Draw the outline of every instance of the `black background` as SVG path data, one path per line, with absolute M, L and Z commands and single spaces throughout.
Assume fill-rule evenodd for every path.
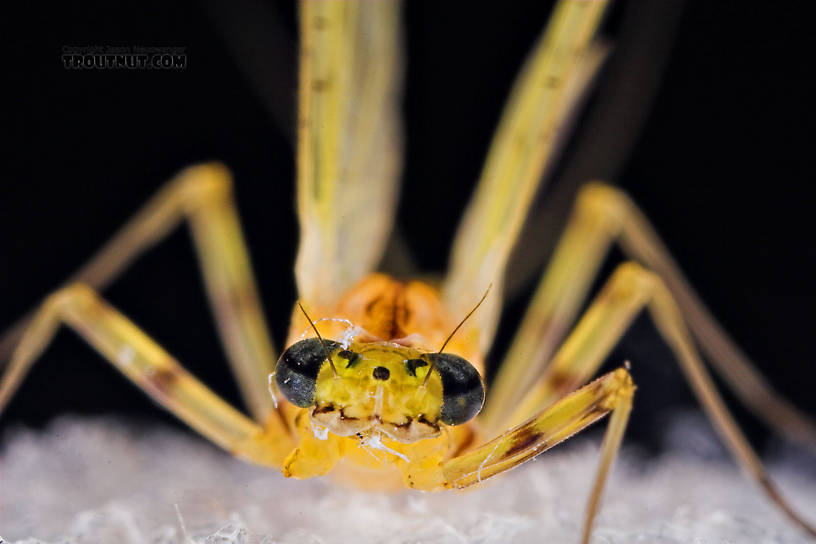
M 280 346 L 295 293 L 292 270 L 297 238 L 290 120 L 295 108 L 295 8 L 290 2 L 261 7 L 256 23 L 271 13 L 279 27 L 270 38 L 244 33 L 225 8 L 143 1 L 114 8 L 103 2 L 56 6 L 15 17 L 6 87 L 12 94 L 4 113 L 7 136 L 0 199 L 0 328 L 12 323 L 73 271 L 179 168 L 203 160 L 220 159 L 234 171 L 239 204 L 273 334 Z M 715 314 L 782 393 L 811 414 L 815 412 L 813 349 L 816 255 L 812 239 L 813 130 L 812 35 L 808 18 L 791 7 L 697 2 L 685 6 L 659 88 L 644 126 L 614 180 L 639 202 Z M 547 18 L 549 5 L 410 2 L 407 8 L 406 162 L 399 226 L 422 271 L 442 271 L 457 221 L 472 189 L 512 79 Z M 212 326 L 185 228 L 144 256 L 106 292 L 106 297 L 135 320 L 190 369 L 230 401 L 239 402 Z M 62 413 L 119 413 L 150 420 L 174 421 L 70 333 L 63 331 L 38 363 L 0 421 L 3 428 L 18 424 L 40 426 Z M 694 403 L 680 374 L 647 319 L 641 318 L 610 359 L 610 365 L 631 358 L 639 388 L 632 426 L 632 439 L 653 447 L 670 411 Z M 72 71 L 62 68 L 62 45 L 145 45 L 186 47 L 189 65 L 184 71 Z M 647 3 L 620 2 L 614 9 L 606 33 L 614 41 L 624 41 L 626 14 Z M 524 302 L 524 291 L 512 301 L 498 343 L 503 345 Z M 756 443 L 767 437 L 755 419 L 737 407 L 736 413 Z M 266 71 L 239 68 L 257 55 Z M 633 119 L 649 105 L 627 105 Z M 251 48 L 236 49 L 238 33 Z

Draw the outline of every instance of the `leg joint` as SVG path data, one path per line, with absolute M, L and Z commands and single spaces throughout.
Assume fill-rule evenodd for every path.
M 622 367 L 613 371 L 612 376 L 614 385 L 608 398 L 604 403 L 604 409 L 612 410 L 619 405 L 620 400 L 626 398 L 630 399 L 633 397 L 636 387 L 628 368 Z
M 654 292 L 657 287 L 662 286 L 662 281 L 657 274 L 645 268 L 640 264 L 634 261 L 626 261 L 617 266 L 613 272 L 608 284 L 614 287 L 614 292 L 621 296 L 630 296 L 637 293 L 646 294 L 650 294 Z
M 632 202 L 629 198 L 623 191 L 605 183 L 596 181 L 586 184 L 580 190 L 576 202 L 576 207 L 587 212 L 605 217 L 618 224 L 622 224 L 629 212 L 632 206 Z
M 221 163 L 213 162 L 191 166 L 183 170 L 177 177 L 177 187 L 182 196 L 182 201 L 189 206 L 195 207 L 203 202 L 223 200 L 232 192 L 232 177 L 228 168 Z
M 51 308 L 57 313 L 62 314 L 66 308 L 91 304 L 97 301 L 99 297 L 96 291 L 86 284 L 77 282 L 70 284 L 59 289 L 48 296 L 43 303 L 43 307 Z

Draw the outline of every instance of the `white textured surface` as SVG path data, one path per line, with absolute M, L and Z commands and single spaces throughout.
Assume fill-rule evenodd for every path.
M 184 521 L 188 542 L 215 543 L 453 542 L 576 542 L 587 492 L 597 459 L 597 444 L 585 442 L 571 448 L 553 451 L 473 492 L 427 494 L 409 492 L 393 495 L 367 494 L 337 487 L 327 480 L 296 481 L 283 478 L 279 473 L 242 464 L 196 438 L 164 429 L 141 431 L 120 421 L 63 418 L 42 433 L 18 431 L 7 437 L 0 461 L 0 534 L 12 542 L 119 543 L 184 542 Z M 626 452 L 616 466 L 596 528 L 594 542 L 702 543 L 803 542 L 807 539 L 765 500 L 753 485 L 742 479 L 734 466 L 714 454 L 714 461 L 690 452 L 716 451 L 705 428 L 694 422 L 670 433 L 670 440 L 684 444 L 684 452 L 646 463 Z M 816 481 L 812 471 L 804 476 L 802 467 L 812 466 L 813 458 L 772 462 L 773 474 L 800 511 L 816 516 Z

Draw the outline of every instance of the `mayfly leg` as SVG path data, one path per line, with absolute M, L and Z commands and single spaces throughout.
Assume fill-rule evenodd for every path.
M 87 285 L 73 284 L 59 290 L 47 298 L 31 319 L 12 357 L 8 368 L 0 380 L 0 412 L 36 360 L 48 346 L 57 330 L 63 324 L 74 330 L 108 361 L 157 402 L 201 434 L 219 446 L 237 456 L 261 465 L 280 466 L 293 443 L 287 433 L 260 426 L 233 408 L 188 372 L 170 355 L 126 317 L 104 301 Z
M 633 262 L 620 265 L 554 356 L 541 377 L 526 395 L 517 400 L 516 407 L 509 417 L 500 420 L 499 426 L 513 426 L 559 400 L 595 374 L 613 347 L 619 341 L 638 313 L 647 308 L 658 330 L 672 351 L 694 393 L 723 441 L 746 474 L 759 485 L 769 498 L 798 525 L 811 534 L 816 535 L 814 528 L 796 512 L 781 495 L 771 480 L 758 456 L 742 433 L 719 394 L 694 344 L 681 312 L 672 294 L 658 275 Z
M 101 291 L 116 278 L 142 253 L 166 237 L 168 233 L 186 219 L 190 224 L 209 299 L 215 315 L 219 333 L 248 409 L 256 421 L 267 424 L 282 425 L 274 410 L 266 384 L 276 361 L 275 350 L 267 328 L 232 192 L 231 174 L 223 165 L 213 163 L 188 167 L 173 178 L 120 229 L 66 284 L 81 283 Z M 0 346 L 0 363 L 8 359 L 32 318 L 30 313 L 4 334 Z

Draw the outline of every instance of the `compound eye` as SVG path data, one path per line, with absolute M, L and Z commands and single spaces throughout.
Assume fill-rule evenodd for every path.
M 288 401 L 299 407 L 307 407 L 313 404 L 314 400 L 317 376 L 324 364 L 328 364 L 326 357 L 326 348 L 331 354 L 341 347 L 339 343 L 329 340 L 325 340 L 325 348 L 319 339 L 311 338 L 297 342 L 285 350 L 278 361 L 275 373 L 275 377 L 278 388 Z
M 451 354 L 443 353 L 429 355 L 436 371 L 440 374 L 443 392 L 443 402 L 440 419 L 444 423 L 448 425 L 459 425 L 473 418 L 481 409 L 484 402 L 485 394 L 484 384 L 478 371 L 464 358 Z

